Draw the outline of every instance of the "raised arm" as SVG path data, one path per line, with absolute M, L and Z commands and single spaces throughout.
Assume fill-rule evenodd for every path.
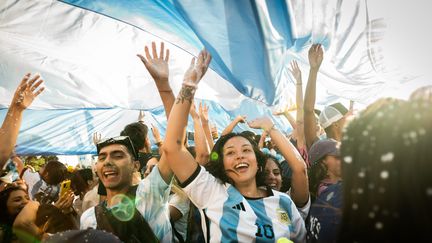
M 44 90 L 44 87 L 39 87 L 43 82 L 43 81 L 38 74 L 33 77 L 32 78 L 30 73 L 27 73 L 23 78 L 20 84 L 17 88 L 8 110 L 7 114 L 0 129 L 0 168 L 3 168 L 4 165 L 9 158 L 13 150 L 17 140 L 18 135 L 22 120 L 23 111 L 32 104 L 33 100 Z
M 158 128 L 153 124 L 151 124 L 152 128 L 151 129 L 153 136 L 155 140 L 155 144 L 157 145 L 159 150 L 159 154 L 162 155 L 162 150 L 161 148 L 163 144 L 163 140 L 162 139 Z
M 307 86 L 306 87 L 304 103 L 304 131 L 307 148 L 309 149 L 312 145 L 318 138 L 316 134 L 316 128 L 317 122 L 315 117 L 314 110 L 316 95 L 316 82 L 319 69 L 323 59 L 323 52 L 322 48 L 320 44 L 313 44 L 309 50 L 308 56 L 309 58 L 310 68 Z
M 231 123 L 227 125 L 227 126 L 222 132 L 221 136 L 223 136 L 232 132 L 239 122 L 240 123 L 245 123 L 246 119 L 246 116 L 242 115 L 238 115 Z
M 291 64 L 291 70 L 290 70 L 296 81 L 296 126 L 297 144 L 297 148 L 301 148 L 305 146 L 304 127 L 304 120 L 303 101 L 302 80 L 301 71 L 296 61 L 292 61 Z
M 283 110 L 279 111 L 277 111 L 273 112 L 273 115 L 277 115 L 277 116 L 281 115 L 285 116 L 285 117 L 288 121 L 294 130 L 297 128 L 296 120 L 289 112 L 297 108 L 295 107 L 286 106 Z
M 279 130 L 275 128 L 273 121 L 268 117 L 262 117 L 249 122 L 249 126 L 252 128 L 261 128 L 269 134 L 272 140 L 276 145 L 279 149 L 283 156 L 286 160 L 292 171 L 291 186 L 291 197 L 297 207 L 302 207 L 308 202 L 309 196 L 309 191 L 306 164 L 296 149 L 289 141 Z
M 263 131 L 260 138 L 258 145 L 259 149 L 263 149 L 265 144 L 265 140 L 267 136 L 266 130 L 265 132 L 263 129 Z
M 165 155 L 172 170 L 180 182 L 181 183 L 185 182 L 193 173 L 197 169 L 198 164 L 184 146 L 183 142 L 183 138 L 187 124 L 188 114 L 193 101 L 196 89 L 199 82 L 207 70 L 208 67 L 211 60 L 211 55 L 207 51 L 203 50 L 200 53 L 196 64 L 193 57 L 190 67 L 185 73 L 182 87 L 170 114 L 168 121 L 167 129 L 163 149 Z
M 195 158 L 197 162 L 201 165 L 205 165 L 209 160 L 210 150 L 206 137 L 204 130 L 201 124 L 201 120 L 199 115 L 196 110 L 196 108 L 194 104 L 193 103 L 190 110 L 190 114 L 193 120 L 194 130 L 194 134 L 195 148 L 196 156 Z
M 209 116 L 208 112 L 209 108 L 207 105 L 200 102 L 199 109 L 199 115 L 201 119 L 202 128 L 203 128 L 205 136 L 207 140 L 210 150 L 212 150 L 214 146 L 214 142 L 212 137 L 211 130 L 209 124 Z
M 169 49 L 164 50 L 164 44 L 165 43 L 161 42 L 159 57 L 157 54 L 157 50 L 155 42 L 152 42 L 152 56 L 149 52 L 149 47 L 145 46 L 145 58 L 142 54 L 137 54 L 150 74 L 154 80 L 160 96 L 162 100 L 167 118 L 168 118 L 175 99 L 174 95 L 169 83 L 169 67 L 168 63 L 169 59 Z

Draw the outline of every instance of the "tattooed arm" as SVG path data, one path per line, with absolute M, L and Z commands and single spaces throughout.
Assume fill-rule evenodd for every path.
M 167 129 L 163 149 L 165 155 L 169 165 L 176 176 L 181 183 L 188 179 L 196 169 L 198 165 L 190 153 L 186 149 L 183 143 L 185 131 L 187 124 L 188 115 L 194 96 L 198 84 L 208 67 L 211 60 L 211 55 L 206 51 L 204 50 L 200 52 L 197 63 L 195 63 L 195 58 L 193 58 L 190 66 L 185 74 L 182 88 L 171 111 L 168 121 Z

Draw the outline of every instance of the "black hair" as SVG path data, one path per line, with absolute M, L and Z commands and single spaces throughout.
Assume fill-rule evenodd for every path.
M 240 133 L 250 138 L 250 140 L 252 140 L 255 144 L 259 144 L 258 143 L 256 139 L 256 134 L 254 132 L 248 130 L 244 131 L 243 131 Z
M 22 187 L 18 185 L 16 185 L 8 184 L 4 190 L 0 192 L 0 223 L 3 224 L 8 224 L 12 225 L 16 215 L 9 215 L 7 208 L 7 201 L 12 192 L 19 190 L 21 190 L 27 193 L 27 191 Z
M 312 164 L 308 171 L 309 185 L 309 191 L 311 196 L 311 200 L 312 202 L 316 199 L 318 192 L 319 186 L 322 180 L 326 178 L 328 170 L 326 165 L 323 161 L 327 156 L 322 157 L 324 158 L 319 159 L 316 163 L 312 163 Z
M 65 214 L 59 209 L 53 205 L 49 204 L 41 204 L 38 209 L 36 215 L 35 223 L 39 228 L 43 229 L 44 233 L 48 233 L 53 234 L 59 232 L 63 232 L 69 230 L 74 230 L 79 228 L 77 223 L 75 222 L 74 217 L 76 216 L 74 212 L 71 214 Z
M 44 167 L 43 174 L 47 175 L 44 179 L 47 184 L 52 185 L 56 185 L 58 184 L 65 179 L 68 172 L 66 166 L 62 163 L 56 160 L 52 160 L 47 162 L 47 163 Z
M 88 181 L 93 179 L 92 169 L 86 168 L 84 169 L 78 170 L 72 173 L 70 177 L 71 183 L 71 187 L 75 194 L 76 195 L 80 195 L 85 193 L 89 190 L 89 186 Z
M 9 198 L 12 192 L 19 190 L 21 190 L 27 193 L 27 191 L 23 188 L 21 186 L 9 184 L 4 190 L 0 192 L 0 228 L 3 232 L 3 238 L 0 238 L 0 241 L 5 242 L 11 242 L 12 240 L 13 235 L 12 226 L 15 219 L 17 215 L 10 215 L 7 208 L 7 201 Z
M 281 186 L 280 191 L 282 191 L 283 190 L 285 185 L 286 185 L 285 180 L 289 179 L 287 178 L 283 175 L 283 169 L 280 163 L 279 163 L 277 158 L 270 154 L 264 154 L 265 160 L 265 162 L 263 168 L 263 169 L 265 173 L 265 168 L 269 160 L 273 160 L 271 161 L 276 164 L 280 172 L 281 177 L 282 181 L 281 182 Z
M 227 141 L 234 137 L 242 137 L 248 140 L 251 144 L 253 148 L 258 166 L 258 171 L 256 175 L 256 183 L 258 187 L 265 185 L 265 174 L 264 169 L 265 157 L 253 140 L 249 137 L 243 134 L 239 133 L 230 133 L 220 137 L 214 146 L 210 156 L 210 162 L 206 166 L 207 171 L 211 174 L 217 178 L 223 183 L 228 183 L 233 184 L 232 180 L 228 177 L 225 171 L 223 160 L 223 147 Z
M 103 148 L 110 145 L 115 144 L 117 144 L 125 146 L 127 149 L 127 150 L 132 158 L 132 161 L 134 161 L 138 159 L 138 152 L 135 148 L 129 136 L 116 136 L 118 137 L 114 137 L 106 139 L 96 144 L 97 151 L 98 155 L 102 149 Z
M 145 141 L 147 137 L 148 131 L 148 127 L 144 124 L 140 122 L 135 122 L 125 126 L 125 127 L 122 132 L 121 130 L 120 136 L 129 136 L 136 152 L 137 152 L 145 147 Z
M 406 101 L 387 99 L 378 101 L 370 106 L 349 124 L 342 141 L 341 151 L 342 157 L 343 196 L 344 200 L 343 213 L 340 238 L 340 242 L 368 242 L 372 240 L 378 242 L 402 242 L 415 240 L 419 242 L 425 242 L 430 240 L 429 231 L 432 224 L 432 166 L 431 162 L 432 154 L 432 102 L 424 100 Z

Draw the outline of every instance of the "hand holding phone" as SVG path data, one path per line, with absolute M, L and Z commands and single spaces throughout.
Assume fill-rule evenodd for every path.
M 71 187 L 71 181 L 69 180 L 65 180 L 60 183 L 60 194 L 59 196 L 61 197 L 66 193 L 71 190 L 70 185 Z

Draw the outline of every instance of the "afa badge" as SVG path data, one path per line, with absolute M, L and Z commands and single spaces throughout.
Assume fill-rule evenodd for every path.
M 277 210 L 277 214 L 279 222 L 283 224 L 288 226 L 291 225 L 291 221 L 287 212 L 282 209 L 278 208 Z

